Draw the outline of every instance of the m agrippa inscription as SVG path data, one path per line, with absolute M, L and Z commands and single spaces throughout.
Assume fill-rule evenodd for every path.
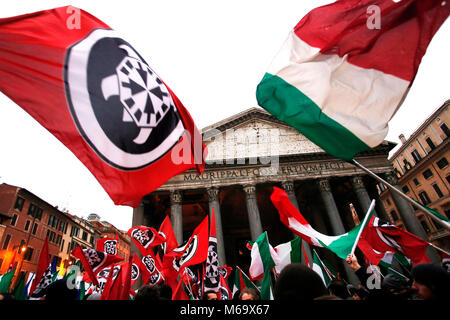
M 331 171 L 335 173 L 337 171 L 346 169 L 346 164 L 341 161 L 328 161 L 324 162 L 306 163 L 294 164 L 280 165 L 277 171 L 272 167 L 260 167 L 238 168 L 211 170 L 206 170 L 200 175 L 198 175 L 194 172 L 187 172 L 173 179 L 172 181 L 179 181 L 182 177 L 183 182 L 208 181 L 217 181 L 244 178 L 254 178 L 271 176 L 275 175 L 282 176 L 311 177 L 320 176 L 325 172 L 327 173 Z

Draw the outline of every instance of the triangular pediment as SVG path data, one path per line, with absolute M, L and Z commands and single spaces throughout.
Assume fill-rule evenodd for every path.
M 207 161 L 231 159 L 243 159 L 305 154 L 320 153 L 325 153 L 322 149 L 317 146 L 296 130 L 280 121 L 266 111 L 260 108 L 252 108 L 247 110 L 205 128 L 202 131 L 204 142 L 208 149 L 208 154 Z

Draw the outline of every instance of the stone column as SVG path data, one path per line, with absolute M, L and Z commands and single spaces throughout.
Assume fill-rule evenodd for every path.
M 365 187 L 361 176 L 352 176 L 351 181 L 353 188 L 354 191 L 357 197 L 359 203 L 364 212 L 362 213 L 361 220 L 361 222 L 370 206 L 371 202 L 371 200 Z M 378 216 L 376 212 L 375 211 L 375 215 Z
M 395 204 L 404 223 L 407 230 L 411 233 L 428 242 L 428 238 L 425 231 L 416 216 L 415 211 L 411 204 L 405 199 L 399 195 L 394 191 L 389 190 Z M 432 263 L 438 264 L 440 263 L 440 259 L 439 255 L 436 250 L 429 246 L 426 252 Z M 386 181 L 390 184 L 397 189 L 401 191 L 401 187 L 398 185 L 398 180 L 396 176 L 391 172 L 386 174 Z
M 297 199 L 295 195 L 294 188 L 294 182 L 292 181 L 284 181 L 286 182 L 282 182 L 282 186 L 285 191 L 287 194 L 292 204 L 300 211 Z M 305 242 L 307 241 L 302 241 L 302 244 L 304 248 L 305 253 L 307 256 L 308 260 L 312 263 L 313 259 L 309 243 Z M 301 257 L 301 262 L 305 264 L 305 259 L 303 255 Z M 293 234 L 295 238 L 297 236 L 294 232 Z
M 215 187 L 207 188 L 207 192 L 209 201 L 209 211 L 211 216 L 212 212 L 212 208 L 214 208 L 215 219 L 216 229 L 217 244 L 217 248 L 219 259 L 219 265 L 221 266 L 226 264 L 225 250 L 224 246 L 223 233 L 221 218 L 221 213 L 219 199 L 219 189 Z
M 332 193 L 330 184 L 328 179 L 322 179 L 318 181 L 321 196 L 324 202 L 327 213 L 328 218 L 330 219 L 332 231 L 335 235 L 340 235 L 346 233 L 344 226 L 337 207 Z M 357 285 L 360 281 L 352 269 L 348 266 L 345 260 L 343 263 L 344 269 L 348 279 L 352 284 Z
M 243 188 L 245 192 L 246 196 L 246 202 L 248 214 L 250 230 L 251 234 L 251 238 L 254 242 L 263 232 L 263 230 L 261 222 L 259 210 L 257 205 L 256 196 L 256 189 L 255 185 L 245 185 Z
M 171 221 L 176 238 L 179 244 L 183 243 L 183 234 L 182 211 L 182 195 L 180 191 L 178 190 L 174 190 L 170 192 L 171 210 Z
M 331 223 L 332 230 L 335 235 L 337 235 L 345 233 L 345 229 L 337 207 L 333 196 L 331 191 L 331 187 L 328 179 L 322 179 L 318 181 L 321 196 L 324 202 L 325 207 L 329 218 Z

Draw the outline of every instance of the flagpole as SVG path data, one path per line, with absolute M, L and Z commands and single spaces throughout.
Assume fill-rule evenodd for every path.
M 377 180 L 385 185 L 391 190 L 395 192 L 400 196 L 409 202 L 414 206 L 418 208 L 424 212 L 431 218 L 436 222 L 440 224 L 445 228 L 450 231 L 450 226 L 444 223 L 438 218 L 432 214 L 423 206 L 418 202 L 416 202 L 405 194 L 396 188 L 380 177 L 368 169 L 363 166 L 354 159 L 352 159 L 352 163 L 364 171 Z
M 368 218 L 373 210 L 375 206 L 375 200 L 372 200 L 372 201 L 366 214 L 363 221 L 362 221 L 360 229 L 354 243 L 351 251 L 351 255 L 353 255 L 357 245 L 359 241 L 359 239 L 367 223 Z

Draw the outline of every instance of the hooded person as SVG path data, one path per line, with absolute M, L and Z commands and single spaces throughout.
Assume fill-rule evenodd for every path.
M 411 289 L 416 293 L 418 299 L 423 300 L 445 300 L 450 298 L 450 275 L 443 267 L 436 265 L 426 263 L 428 264 L 419 264 L 413 267 L 411 271 L 413 282 Z

